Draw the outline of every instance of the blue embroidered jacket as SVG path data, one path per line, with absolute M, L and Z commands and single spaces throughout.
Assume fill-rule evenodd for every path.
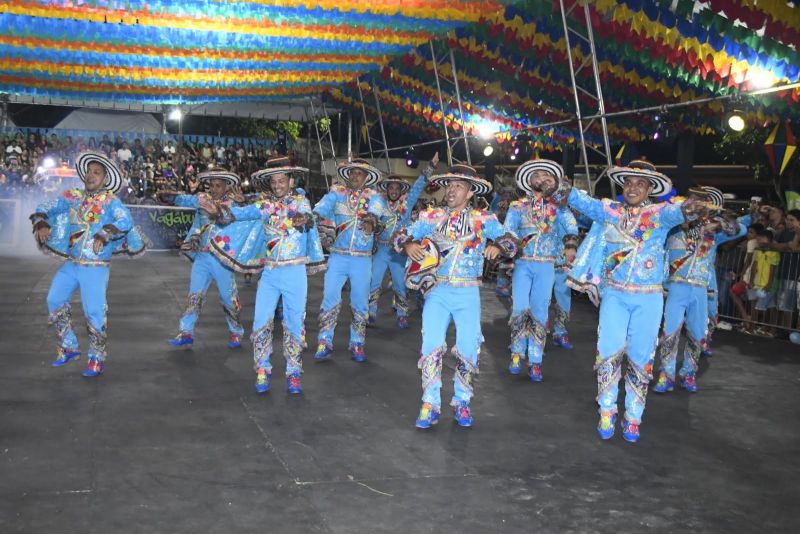
M 44 248 L 56 255 L 84 265 L 106 265 L 114 253 L 126 253 L 130 255 L 137 255 L 144 252 L 145 244 L 138 232 L 130 232 L 133 228 L 133 221 L 130 211 L 114 194 L 107 191 L 90 194 L 78 188 L 65 191 L 58 197 L 37 206 L 31 220 L 35 228 L 40 223 L 47 224 L 51 229 L 50 237 Z M 109 240 L 98 255 L 93 252 L 94 237 L 98 235 Z
M 534 197 L 525 197 L 510 204 L 506 217 L 504 227 L 506 231 L 515 234 L 520 241 L 520 255 L 517 259 L 538 262 L 555 262 L 563 247 L 563 238 L 568 235 L 577 236 L 578 230 L 575 218 L 568 208 L 559 206 L 554 202 Z
M 406 227 L 410 221 L 413 208 L 419 199 L 427 184 L 426 176 L 422 175 L 415 182 L 407 193 L 394 202 L 385 199 L 387 207 L 386 215 L 383 221 L 384 228 L 379 238 L 380 245 L 390 245 L 392 236 L 397 232 Z
M 667 259 L 669 266 L 668 283 L 681 283 L 714 289 L 716 285 L 715 262 L 717 249 L 719 245 L 728 241 L 742 237 L 746 234 L 750 219 L 749 215 L 740 218 L 737 222 L 736 233 L 730 234 L 721 231 L 712 232 L 701 229 L 697 237 L 693 237 L 682 228 L 678 228 L 669 235 L 667 242 Z
M 600 287 L 602 281 L 609 287 L 628 292 L 661 292 L 663 288 L 663 278 L 665 262 L 665 242 L 668 231 L 685 221 L 681 209 L 682 203 L 665 202 L 636 207 L 607 199 L 596 199 L 577 189 L 572 189 L 569 198 L 569 205 L 595 221 L 590 234 L 581 246 L 570 276 L 580 283 L 591 283 Z
M 385 200 L 376 190 L 367 188 L 359 190 L 352 190 L 342 185 L 337 184 L 317 203 L 313 210 L 317 214 L 322 218 L 333 221 L 335 228 L 336 236 L 330 249 L 330 253 L 336 253 L 355 256 L 372 256 L 375 234 L 365 234 L 361 225 L 363 221 L 371 219 L 379 223 L 386 215 L 387 208 Z M 380 233 L 380 228 L 376 225 L 375 231 Z
M 210 241 L 213 253 L 225 264 L 238 271 L 249 272 L 265 268 L 270 269 L 283 266 L 308 264 L 313 272 L 325 261 L 318 232 L 315 225 L 309 201 L 301 194 L 290 194 L 278 199 L 267 197 L 244 207 L 231 207 L 230 212 L 235 223 L 213 229 Z M 299 213 L 311 216 L 309 225 L 302 228 L 293 227 L 292 217 Z
M 497 219 L 495 215 L 487 211 L 467 207 L 458 213 L 445 208 L 429 208 L 421 212 L 417 220 L 406 229 L 400 232 L 395 239 L 395 250 L 400 251 L 403 244 L 409 240 L 418 241 L 427 237 L 438 247 L 440 254 L 440 263 L 436 273 L 437 283 L 460 287 L 480 285 L 484 261 L 483 252 L 487 245 L 487 240 L 493 240 L 501 249 L 506 257 L 511 257 L 518 251 L 513 236 L 509 236 Z

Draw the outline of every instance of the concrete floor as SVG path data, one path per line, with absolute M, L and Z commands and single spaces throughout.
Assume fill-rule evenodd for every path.
M 799 532 L 800 355 L 794 345 L 720 331 L 715 341 L 716 356 L 703 363 L 699 394 L 650 395 L 640 443 L 631 445 L 618 436 L 606 443 L 596 437 L 595 379 L 592 370 L 597 314 L 588 302 L 577 302 L 572 325 L 573 352 L 550 347 L 544 361 L 544 382 L 537 384 L 507 374 L 507 310 L 489 288 L 483 291 L 484 344 L 472 429 L 455 427 L 447 411 L 438 427 L 425 432 L 413 428 L 420 395 L 416 365 L 421 317 L 415 311 L 408 332 L 394 329 L 386 293 L 378 327 L 367 331 L 367 364 L 354 364 L 345 351 L 349 313 L 339 325 L 333 363 L 315 364 L 307 351 L 304 394 L 290 397 L 285 392 L 280 351 L 271 393 L 255 395 L 250 347 L 229 351 L 223 317 L 212 288 L 192 350 L 168 347 L 186 296 L 189 264 L 171 255 L 155 253 L 137 261 L 116 260 L 110 277 L 109 368 L 99 380 L 80 377 L 83 361 L 53 370 L 54 334 L 46 327 L 45 296 L 57 262 L 37 256 L 0 262 L 0 532 L 404 532 L 632 532 L 636 531 L 761 532 Z M 318 274 L 309 285 L 308 337 L 313 346 L 322 279 Z M 247 329 L 252 318 L 255 285 L 239 285 Z M 85 349 L 86 339 L 82 313 L 75 313 L 76 329 Z M 444 399 L 451 393 L 452 362 L 447 363 Z

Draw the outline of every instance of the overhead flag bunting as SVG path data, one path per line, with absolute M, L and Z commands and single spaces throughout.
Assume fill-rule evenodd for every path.
M 764 144 L 765 150 L 772 168 L 776 175 L 781 176 L 785 170 L 797 148 L 796 140 L 790 126 L 789 120 L 784 122 L 776 124 Z

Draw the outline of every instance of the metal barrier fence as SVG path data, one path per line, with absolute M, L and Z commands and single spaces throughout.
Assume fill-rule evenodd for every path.
M 791 331 L 798 331 L 798 279 L 800 279 L 800 253 L 781 253 L 771 286 L 762 289 L 752 288 L 746 290 L 740 282 L 745 269 L 746 251 L 740 246 L 728 249 L 720 249 L 717 254 L 716 269 L 720 319 L 740 324 L 748 330 L 759 327 L 768 331 L 776 329 Z

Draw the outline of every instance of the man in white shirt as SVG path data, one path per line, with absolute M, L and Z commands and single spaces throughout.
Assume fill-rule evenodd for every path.
M 124 163 L 130 160 L 132 156 L 132 153 L 127 143 L 123 143 L 122 147 L 117 150 L 117 156 L 120 162 Z

